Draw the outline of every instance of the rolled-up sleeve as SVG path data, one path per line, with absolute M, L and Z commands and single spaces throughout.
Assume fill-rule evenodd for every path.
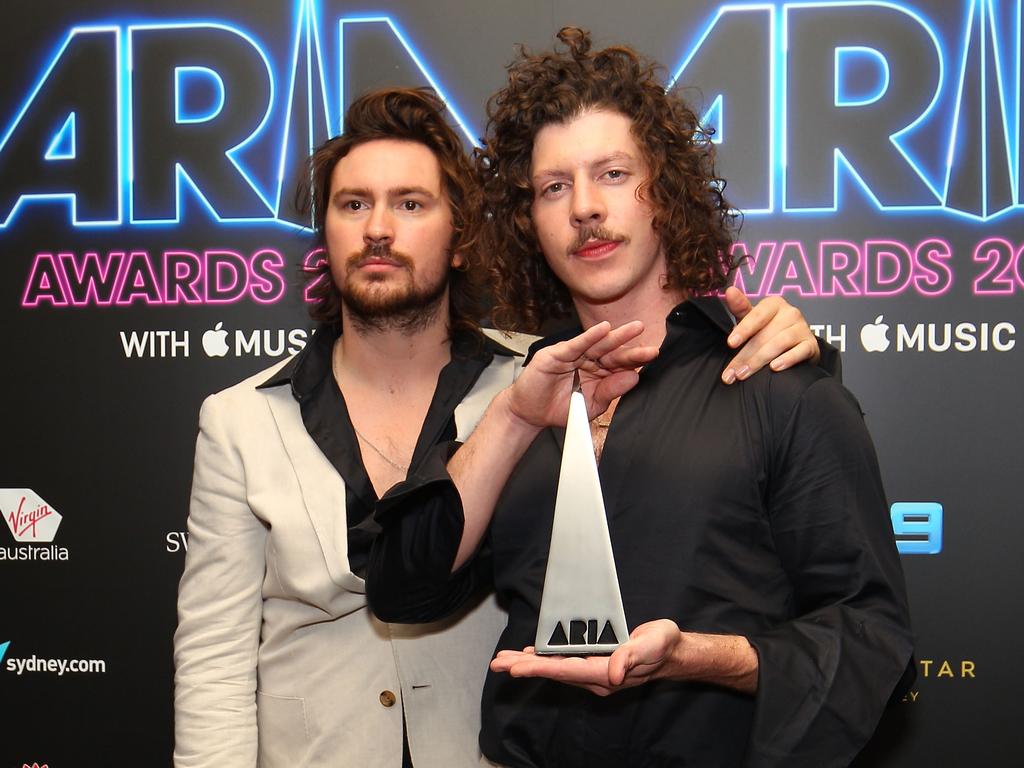
M 480 587 L 483 558 L 473 557 L 456 572 L 451 571 L 463 533 L 464 517 L 460 495 L 447 470 L 447 462 L 461 444 L 453 442 L 436 446 L 411 476 L 388 491 L 378 502 L 375 515 L 381 529 L 372 546 L 366 574 L 366 595 L 371 610 L 384 622 L 421 623 L 443 618 L 456 611 Z

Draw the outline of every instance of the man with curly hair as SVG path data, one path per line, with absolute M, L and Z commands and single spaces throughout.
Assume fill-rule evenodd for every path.
M 482 593 L 443 621 L 421 627 L 389 626 L 368 612 L 362 578 L 376 527 L 371 514 L 380 494 L 418 469 L 436 442 L 466 438 L 493 396 L 512 381 L 522 357 L 480 333 L 479 189 L 460 141 L 444 117 L 444 103 L 428 91 L 391 89 L 361 95 L 347 110 L 344 134 L 325 143 L 311 156 L 305 206 L 326 256 L 308 288 L 317 331 L 301 353 L 207 399 L 201 413 L 188 527 L 190 544 L 179 593 L 176 641 L 175 764 L 179 768 L 356 765 L 450 768 L 478 762 L 479 696 L 491 651 L 505 620 L 492 598 Z M 760 305 L 746 328 L 793 338 L 806 356 L 809 328 L 792 337 L 785 306 Z M 771 355 L 776 343 L 768 338 L 753 357 Z
M 627 47 L 592 51 L 587 33 L 570 27 L 558 34 L 565 50 L 521 57 L 510 67 L 508 85 L 490 100 L 488 132 L 478 163 L 489 220 L 485 235 L 499 325 L 533 331 L 549 317 L 574 314 L 581 326 L 536 344 L 518 381 L 495 399 L 471 438 L 460 448 L 440 451 L 377 506 L 383 531 L 374 544 L 367 578 L 370 607 L 388 621 L 421 621 L 450 612 L 481 581 L 492 581 L 510 615 L 483 693 L 481 747 L 487 758 L 507 766 L 846 766 L 870 739 L 885 706 L 912 678 L 912 643 L 905 588 L 877 462 L 858 404 L 836 380 L 811 365 L 751 376 L 728 388 L 730 320 L 715 293 L 727 284 L 734 218 L 714 169 L 713 148 L 689 106 L 662 87 L 656 68 Z M 568 399 L 574 372 L 582 378 L 630 638 L 609 656 L 540 657 L 534 651 Z M 651 359 L 637 372 L 616 346 L 632 336 L 633 361 Z

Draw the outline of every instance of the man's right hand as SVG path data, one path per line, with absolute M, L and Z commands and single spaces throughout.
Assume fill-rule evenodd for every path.
M 451 570 L 459 569 L 475 552 L 488 526 L 498 497 L 513 469 L 542 428 L 566 425 L 574 371 L 579 370 L 582 389 L 591 419 L 605 411 L 612 400 L 630 390 L 638 381 L 636 368 L 654 359 L 659 349 L 648 346 L 625 346 L 643 332 L 643 323 L 633 321 L 613 330 L 609 323 L 603 321 L 574 338 L 539 350 L 512 386 L 497 395 L 471 436 L 448 463 L 448 470 L 460 494 L 464 518 L 463 536 Z
M 634 320 L 613 330 L 608 322 L 599 323 L 572 339 L 545 347 L 538 351 L 509 391 L 505 404 L 513 417 L 534 428 L 564 425 L 568 411 L 568 402 L 571 394 L 573 372 L 578 370 L 589 417 L 593 418 L 605 411 L 613 400 L 629 391 L 638 381 L 637 368 L 653 360 L 658 355 L 658 348 L 649 346 L 627 346 L 643 332 L 643 323 Z

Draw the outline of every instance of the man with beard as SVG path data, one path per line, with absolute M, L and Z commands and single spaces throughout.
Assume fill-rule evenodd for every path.
M 353 102 L 345 118 L 345 134 L 328 142 L 311 157 L 310 208 L 328 261 L 315 277 L 313 314 L 320 325 L 305 349 L 293 358 L 207 399 L 201 411 L 189 521 L 189 547 L 179 593 L 179 626 L 175 638 L 176 683 L 175 764 L 178 768 L 364 765 L 450 768 L 478 763 L 479 691 L 503 619 L 491 596 L 477 594 L 445 621 L 416 628 L 381 623 L 367 611 L 362 575 L 377 528 L 371 516 L 379 495 L 417 470 L 435 444 L 466 439 L 494 394 L 512 382 L 521 358 L 479 332 L 479 195 L 460 141 L 442 117 L 443 103 L 424 91 L 373 92 Z M 809 329 L 777 301 L 750 315 L 749 331 L 762 325 L 799 359 L 809 354 Z M 629 367 L 646 361 L 644 351 L 625 348 L 605 360 Z M 602 336 L 600 351 L 616 349 L 635 334 L 630 329 Z M 756 342 L 751 368 L 774 357 L 772 339 Z
M 553 766 L 774 766 L 818 768 L 849 765 L 872 734 L 887 702 L 913 680 L 912 641 L 904 583 L 877 462 L 857 402 L 837 381 L 810 365 L 752 376 L 736 387 L 723 386 L 732 325 L 715 293 L 727 283 L 734 217 L 714 169 L 713 146 L 685 101 L 663 89 L 656 67 L 625 46 L 591 52 L 588 33 L 568 27 L 558 35 L 566 49 L 519 57 L 510 67 L 508 85 L 492 98 L 479 171 L 490 216 L 486 242 L 506 244 L 490 252 L 498 323 L 530 331 L 553 312 L 573 312 L 582 326 L 536 343 L 516 383 L 497 396 L 467 443 L 442 449 L 377 505 L 381 531 L 373 546 L 366 583 L 371 607 L 385 621 L 414 621 L 443 617 L 481 582 L 492 583 L 509 616 L 483 692 L 481 749 L 491 761 L 518 768 Z M 568 403 L 575 375 L 581 376 L 629 637 L 609 656 L 539 656 L 533 651 L 545 584 Z M 636 372 L 601 354 L 609 328 L 630 329 L 653 360 Z M 604 627 L 605 608 L 576 604 L 537 640 L 557 648 L 573 625 Z

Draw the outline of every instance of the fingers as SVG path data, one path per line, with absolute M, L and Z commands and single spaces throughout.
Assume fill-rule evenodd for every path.
M 628 641 L 620 646 L 609 656 L 537 656 L 533 647 L 528 647 L 521 651 L 499 651 L 489 667 L 496 672 L 505 672 L 514 677 L 540 677 L 585 688 L 598 695 L 606 696 L 618 690 L 642 684 L 652 679 L 666 676 L 667 663 L 682 640 L 682 634 L 674 621 L 663 619 L 646 623 L 633 630 Z
M 634 664 L 631 654 L 626 645 L 622 645 L 613 652 L 609 658 L 608 676 L 609 682 L 612 686 L 621 686 L 625 680 L 627 674 Z
M 730 312 L 738 321 L 743 319 L 753 308 L 753 305 L 744 293 L 734 286 L 730 286 L 726 291 L 724 296 L 726 305 Z
M 587 353 L 612 332 L 610 323 L 604 321 L 593 326 L 577 336 L 567 340 L 542 349 L 534 359 L 539 361 L 546 356 L 565 366 L 565 371 L 570 371 L 574 368 L 579 366 L 580 361 L 593 357 Z
M 491 661 L 490 666 L 491 670 L 497 672 L 507 672 L 518 663 L 528 658 L 535 658 L 532 647 L 519 651 L 505 650 L 499 651 L 495 658 Z
M 572 656 L 537 656 L 531 647 L 521 652 L 513 651 L 500 651 L 489 667 L 496 672 L 506 672 L 513 677 L 539 677 L 587 688 L 602 695 L 610 690 L 607 673 L 609 657 L 599 656 L 578 657 Z
M 581 369 L 600 377 L 619 370 L 632 370 L 653 360 L 658 354 L 658 347 L 629 344 L 643 333 L 643 324 L 638 321 L 633 321 L 613 330 L 588 349 L 579 365 Z
M 543 678 L 583 688 L 598 696 L 607 696 L 622 688 L 630 671 L 637 667 L 635 643 L 626 643 L 609 656 L 590 656 L 584 657 L 562 656 L 537 656 L 532 647 L 519 651 L 500 651 L 490 665 L 491 671 L 508 673 L 512 677 L 526 677 Z M 647 679 L 646 672 L 630 681 L 629 685 L 634 685 Z
M 771 369 L 777 372 L 784 370 L 805 361 L 816 362 L 820 357 L 820 349 L 815 339 L 805 339 L 796 346 L 781 354 L 771 360 L 770 365 Z
M 794 363 L 806 358 L 806 347 L 800 346 L 805 339 L 798 328 L 785 328 L 766 339 L 756 337 L 746 344 L 726 367 L 735 371 L 737 380 L 744 380 L 767 364 L 791 350 L 795 351 L 802 350 L 804 356 L 793 360 Z
M 591 360 L 597 361 L 619 349 L 640 335 L 643 331 L 643 323 L 639 321 L 633 321 L 613 329 L 609 328 L 609 332 L 590 346 L 585 352 L 585 356 Z M 607 325 L 606 322 L 600 325 Z
M 807 360 L 816 360 L 819 352 L 816 339 L 800 311 L 779 297 L 769 297 L 760 302 L 744 317 L 729 336 L 728 342 L 731 347 L 743 345 L 737 354 L 728 364 L 722 375 L 723 382 L 730 384 L 737 380 L 745 380 L 770 362 L 772 370 L 780 371 Z
M 729 346 L 733 348 L 739 347 L 754 337 L 765 328 L 782 312 L 781 324 L 785 327 L 803 319 L 800 311 L 777 296 L 771 296 L 762 300 L 741 318 L 737 315 L 739 321 L 729 336 L 728 341 Z
M 538 353 L 538 358 L 544 353 L 555 362 L 556 368 L 550 370 L 560 373 L 568 372 L 575 368 L 600 376 L 619 370 L 636 368 L 649 362 L 657 356 L 658 348 L 649 346 L 627 346 L 643 333 L 644 327 L 641 321 L 632 321 L 612 330 L 608 322 L 599 323 L 578 336 L 547 348 Z
M 599 366 L 601 370 L 608 371 L 632 370 L 650 362 L 658 356 L 660 348 L 652 346 L 622 346 L 594 359 Z
M 589 417 L 594 418 L 605 411 L 614 399 L 622 396 L 632 389 L 639 381 L 639 374 L 631 368 L 626 370 L 622 370 L 611 373 L 600 379 L 592 394 L 592 402 L 588 407 Z

